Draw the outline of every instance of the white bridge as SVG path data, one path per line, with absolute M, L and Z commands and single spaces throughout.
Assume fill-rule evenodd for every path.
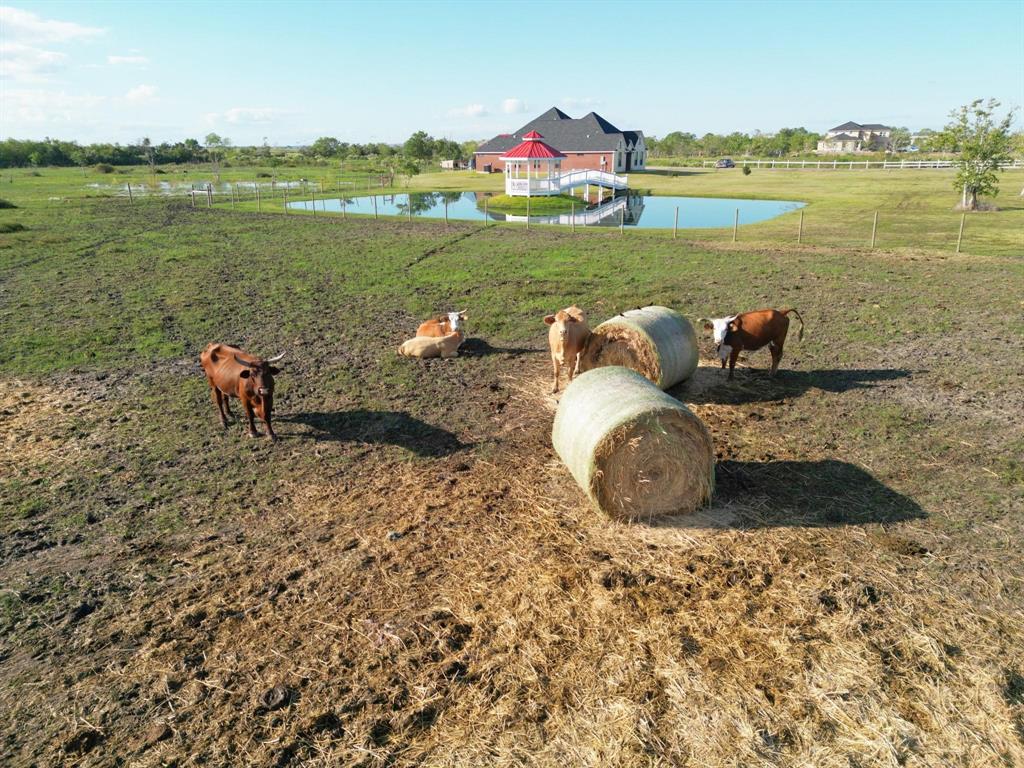
M 505 178 L 505 194 L 512 196 L 542 196 L 558 194 L 583 186 L 590 185 L 618 191 L 627 189 L 629 176 L 591 169 L 580 169 L 566 172 L 556 176 L 518 178 L 507 170 Z

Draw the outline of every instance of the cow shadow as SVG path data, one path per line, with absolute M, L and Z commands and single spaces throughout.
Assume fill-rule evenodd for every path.
M 485 340 L 480 338 L 467 338 L 459 348 L 459 355 L 469 357 L 483 357 L 497 354 L 512 357 L 517 357 L 529 354 L 538 354 L 542 351 L 537 349 L 514 347 L 497 347 L 493 346 Z
M 282 417 L 279 421 L 304 425 L 310 428 L 309 432 L 298 437 L 307 437 L 319 442 L 331 441 L 388 444 L 402 447 L 422 457 L 444 457 L 472 446 L 461 442 L 455 434 L 445 429 L 432 425 L 401 411 L 350 410 L 333 412 L 305 412 Z
M 901 380 L 925 372 L 902 369 L 826 369 L 806 371 L 779 369 L 775 377 L 770 377 L 767 369 L 736 369 L 734 379 L 729 381 L 727 369 L 721 369 L 717 366 L 699 366 L 690 379 L 668 390 L 669 394 L 684 402 L 700 404 L 722 404 L 737 405 L 746 403 L 774 401 L 800 395 L 813 388 L 835 393 L 842 393 L 858 389 L 869 389 L 885 383 Z
M 889 523 L 926 518 L 927 514 L 914 500 L 891 489 L 859 466 L 839 460 L 827 459 L 816 461 L 779 461 L 755 462 L 727 460 L 718 462 L 716 469 L 716 486 L 713 501 L 707 509 L 693 515 L 663 518 L 652 523 L 655 527 L 730 527 L 744 529 L 784 527 L 829 527 Z

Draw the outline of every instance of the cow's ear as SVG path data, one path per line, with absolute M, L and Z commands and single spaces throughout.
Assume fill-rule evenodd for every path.
M 555 315 L 548 315 L 544 317 L 544 322 L 549 325 L 552 325 L 555 321 Z
M 714 330 L 714 327 L 712 323 L 705 321 L 703 326 L 705 330 L 712 331 Z
M 736 317 L 731 321 L 729 325 L 729 329 L 734 332 L 739 330 L 742 326 L 742 322 L 740 318 Z
M 246 379 L 250 377 L 251 373 L 249 369 L 244 369 L 239 372 L 239 376 L 242 378 L 246 378 Z

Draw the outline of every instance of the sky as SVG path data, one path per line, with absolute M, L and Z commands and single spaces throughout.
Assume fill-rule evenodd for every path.
M 575 2 L 571 0 L 476 2 L 91 2 L 20 2 L 0 6 L 0 137 L 132 142 L 146 135 L 155 142 L 199 138 L 213 131 L 239 144 L 298 145 L 326 135 L 348 142 L 401 142 L 417 129 L 459 141 L 510 132 L 554 105 L 576 118 L 594 110 L 622 129 L 658 136 L 677 130 L 698 134 L 765 131 L 801 126 L 820 132 L 846 121 L 941 129 L 952 109 L 976 99 L 993 97 L 1017 111 L 1016 127 L 1024 123 L 1024 0 L 801 2 Z

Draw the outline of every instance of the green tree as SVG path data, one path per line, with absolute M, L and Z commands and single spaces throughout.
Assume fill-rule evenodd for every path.
M 341 147 L 341 142 L 335 138 L 331 137 L 319 137 L 309 148 L 309 154 L 315 157 L 327 159 L 337 156 Z
M 890 143 L 892 151 L 902 151 L 911 144 L 911 134 L 908 128 L 904 127 L 892 128 L 890 135 Z
M 231 141 L 226 137 L 222 137 L 215 133 L 211 132 L 205 138 L 205 143 L 209 157 L 218 183 L 220 180 L 220 162 L 227 148 L 231 147 Z
M 978 99 L 950 113 L 951 121 L 945 128 L 942 135 L 942 143 L 944 147 L 958 154 L 956 161 L 958 170 L 953 188 L 962 191 L 962 209 L 967 210 L 977 210 L 979 195 L 998 195 L 998 173 L 1002 164 L 1010 162 L 1010 127 L 1012 123 L 1013 113 L 1009 112 L 1000 120 L 996 119 L 995 113 L 1001 103 L 994 99 L 984 100 Z
M 434 153 L 434 139 L 423 131 L 417 131 L 408 138 L 403 146 L 403 154 L 408 158 L 421 161 L 431 159 Z
M 406 177 L 405 187 L 408 187 L 411 181 L 412 177 L 420 173 L 420 166 L 418 162 L 411 158 L 407 157 L 400 162 L 398 168 L 399 172 Z

